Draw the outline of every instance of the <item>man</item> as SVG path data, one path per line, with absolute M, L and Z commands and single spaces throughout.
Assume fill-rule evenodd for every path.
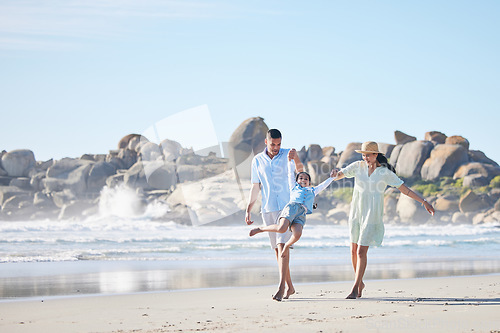
M 249 225 L 253 223 L 251 219 L 251 210 L 257 199 L 260 191 L 262 195 L 262 206 L 261 211 L 264 224 L 268 225 L 277 223 L 281 211 L 290 199 L 290 195 L 287 174 L 289 157 L 295 161 L 296 169 L 297 173 L 303 171 L 303 166 L 297 154 L 295 149 L 281 149 L 281 142 L 282 138 L 280 130 L 274 129 L 270 129 L 266 136 L 265 142 L 266 146 L 265 150 L 254 157 L 252 162 L 251 177 L 252 185 L 246 211 L 245 221 Z M 282 234 L 278 233 L 269 233 L 271 247 L 275 249 L 280 273 L 280 285 L 278 291 L 272 298 L 279 301 L 283 298 L 286 299 L 295 292 L 291 279 L 289 269 L 289 254 L 282 257 L 284 245 L 292 235 L 289 229 L 288 231 Z M 287 287 L 285 295 L 285 286 Z

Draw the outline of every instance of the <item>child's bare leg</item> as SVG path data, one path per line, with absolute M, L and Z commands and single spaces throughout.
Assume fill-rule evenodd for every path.
M 299 240 L 302 234 L 303 227 L 301 224 L 297 223 L 293 223 L 291 227 L 292 235 L 289 240 L 285 243 L 283 250 L 282 256 L 287 255 L 288 255 L 289 249 L 293 244 Z
M 259 233 L 264 232 L 271 232 L 284 233 L 287 229 L 290 223 L 290 221 L 283 217 L 281 218 L 280 219 L 280 224 L 273 224 L 256 228 L 252 229 L 249 234 L 249 236 L 253 236 Z

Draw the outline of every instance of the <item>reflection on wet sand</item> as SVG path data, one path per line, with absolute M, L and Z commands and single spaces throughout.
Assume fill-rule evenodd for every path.
M 58 296 L 70 296 L 88 294 L 115 294 L 157 291 L 166 291 L 186 289 L 273 285 L 277 283 L 278 277 L 277 269 L 273 266 L 244 267 L 234 266 L 215 267 L 162 269 L 141 269 L 101 271 L 91 273 L 43 275 L 31 276 L 0 276 L 0 298 L 4 300 L 16 298 Z M 371 263 L 370 267 L 365 276 L 365 280 L 378 279 L 395 279 L 487 274 L 500 272 L 500 261 L 492 260 L 477 261 L 418 262 L 398 263 Z M 292 267 L 292 276 L 294 283 L 303 283 L 349 281 L 353 279 L 352 267 L 348 265 L 301 265 Z

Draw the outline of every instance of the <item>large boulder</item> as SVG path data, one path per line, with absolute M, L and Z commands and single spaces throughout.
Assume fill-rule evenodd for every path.
M 438 131 L 429 131 L 431 132 L 426 132 L 424 138 L 425 140 L 433 142 L 436 144 L 444 144 L 446 140 L 447 136 L 443 133 Z
M 451 212 L 457 212 L 459 209 L 459 199 L 457 196 L 449 195 L 444 195 L 439 197 L 438 197 L 434 203 L 434 207 L 436 211 Z
M 348 144 L 344 151 L 341 153 L 340 158 L 337 164 L 337 168 L 342 168 L 356 161 L 361 160 L 362 160 L 362 154 L 356 152 L 355 150 L 360 150 L 361 148 L 362 143 L 357 142 L 353 142 Z
M 485 186 L 489 184 L 489 180 L 485 176 L 478 174 L 471 174 L 473 175 L 468 175 L 463 178 L 463 187 L 480 187 Z
M 466 149 L 468 152 L 469 148 L 469 141 L 465 138 L 461 136 L 456 135 L 454 136 L 446 137 L 445 144 L 456 145 L 460 145 Z
M 498 166 L 498 164 L 494 161 L 487 157 L 482 151 L 476 150 L 469 150 L 469 156 L 471 161 L 474 162 L 478 162 L 486 164 L 489 164 L 494 166 Z
M 311 161 L 307 162 L 307 172 L 310 174 L 311 178 L 311 182 L 314 186 L 319 184 L 328 178 L 331 170 L 331 167 L 327 164 L 322 161 L 314 160 L 316 161 Z
M 394 133 L 395 139 L 397 145 L 402 144 L 417 140 L 416 139 L 416 137 L 412 136 L 409 135 L 398 130 L 397 129 Z
M 90 169 L 87 181 L 87 186 L 89 191 L 93 191 L 98 192 L 106 185 L 106 179 L 110 176 L 116 174 L 116 168 L 113 164 L 106 162 L 97 162 Z
M 1 159 L 2 168 L 6 171 L 8 176 L 13 177 L 28 177 L 31 170 L 35 167 L 36 163 L 34 155 L 31 150 L 23 149 L 17 149 L 4 154 Z
M 164 160 L 168 162 L 174 161 L 180 156 L 181 156 L 183 149 L 181 145 L 177 142 L 173 140 L 165 139 L 160 144 L 160 149 L 164 156 Z
M 127 149 L 120 149 L 118 153 L 117 158 L 121 160 L 122 162 L 122 167 L 123 169 L 127 169 L 129 168 L 137 162 L 137 153 L 135 150 Z
M 396 167 L 399 156 L 404 145 L 396 145 L 393 149 L 391 153 L 390 157 L 388 157 L 389 161 L 389 163 L 393 165 L 393 167 Z
M 175 164 L 161 161 L 155 161 L 151 162 L 145 161 L 143 162 L 138 162 L 131 167 L 124 175 L 123 180 L 126 185 L 131 188 L 141 188 L 144 190 L 153 190 L 157 189 L 168 190 L 177 183 L 177 176 L 175 170 Z
M 259 117 L 254 117 L 246 120 L 240 124 L 232 134 L 229 140 L 228 153 L 230 160 L 230 165 L 237 166 L 264 150 L 265 146 L 265 139 L 269 128 L 265 123 L 263 118 Z
M 404 144 L 399 155 L 397 164 L 396 169 L 397 175 L 408 178 L 420 177 L 421 170 L 422 166 L 427 159 L 430 155 L 430 153 L 434 146 L 430 141 L 414 141 Z
M 397 205 L 396 209 L 401 221 L 404 223 L 414 223 L 418 224 L 427 222 L 431 216 L 421 204 L 415 200 L 405 195 L 400 195 Z
M 323 151 L 320 145 L 316 144 L 311 144 L 313 145 L 310 145 L 307 151 L 307 161 L 315 161 L 320 160 L 323 156 Z
M 488 205 L 480 196 L 476 194 L 471 190 L 470 190 L 464 194 L 460 199 L 459 204 L 459 208 L 462 213 L 473 212 L 478 211 L 484 209 L 488 207 Z
M 452 177 L 457 169 L 462 165 L 468 163 L 468 157 L 467 150 L 461 145 L 442 144 L 435 146 L 431 152 L 430 156 L 424 163 L 421 171 L 421 175 L 424 180 L 436 180 L 442 177 Z
M 489 164 L 487 164 L 476 162 L 472 162 L 463 165 L 459 167 L 456 171 L 453 176 L 454 179 L 459 179 L 471 175 L 477 174 L 482 176 L 488 179 L 488 183 L 492 179 L 500 174 L 500 167 Z
M 77 159 L 65 158 L 54 163 L 47 171 L 46 177 L 43 181 L 46 189 L 50 192 L 57 192 L 65 190 L 69 190 L 76 195 L 84 194 L 87 190 L 87 181 L 90 170 L 95 163 L 91 161 Z
M 144 161 L 162 161 L 163 159 L 163 154 L 161 149 L 160 146 L 152 142 L 148 142 L 146 143 L 140 147 L 139 154 L 141 160 Z
M 129 134 L 125 136 L 118 142 L 118 149 L 126 149 L 124 148 L 134 149 L 129 147 L 130 142 L 134 142 L 133 143 L 132 147 L 134 144 L 137 145 L 137 143 L 141 141 L 142 137 L 140 134 Z
M 29 191 L 22 189 L 18 187 L 10 186 L 0 186 L 0 206 L 11 197 L 15 196 L 24 195 L 28 195 Z
M 396 145 L 384 143 L 378 143 L 379 151 L 383 153 L 388 159 L 391 158 L 391 154 Z

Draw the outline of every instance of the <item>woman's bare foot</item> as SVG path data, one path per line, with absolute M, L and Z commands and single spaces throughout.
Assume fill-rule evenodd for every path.
M 292 286 L 292 288 L 289 288 L 286 293 L 286 295 L 282 298 L 284 299 L 288 299 L 291 295 L 295 294 L 295 290 Z
M 365 287 L 365 285 L 362 281 L 358 289 L 358 291 L 357 298 L 361 298 L 362 296 L 362 292 Z
M 275 300 L 279 302 L 281 302 L 283 297 L 283 291 L 278 290 L 278 291 L 274 296 L 273 294 L 273 298 L 272 296 L 273 300 Z
M 345 298 L 348 299 L 356 299 L 357 297 L 357 291 L 353 291 Z
M 254 235 L 262 232 L 263 231 L 259 228 L 255 228 L 251 230 L 249 234 L 249 236 L 254 236 Z

